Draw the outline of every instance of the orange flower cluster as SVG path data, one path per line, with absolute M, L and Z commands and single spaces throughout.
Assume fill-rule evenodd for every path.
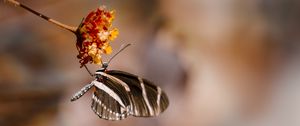
M 113 40 L 117 37 L 118 33 L 118 29 L 116 28 L 111 28 L 112 26 L 112 22 L 114 19 L 115 11 L 109 11 L 105 10 L 105 7 L 101 7 L 96 10 L 92 12 L 90 12 L 83 22 L 80 25 L 77 30 L 77 41 L 76 45 L 79 52 L 78 58 L 80 59 L 81 67 L 87 63 L 102 64 L 102 61 L 101 54 L 110 54 L 112 51 L 112 49 L 109 42 Z

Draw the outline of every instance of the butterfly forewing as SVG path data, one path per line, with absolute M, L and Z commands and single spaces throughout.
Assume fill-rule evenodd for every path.
M 168 107 L 169 103 L 168 99 L 165 93 L 161 89 L 161 88 L 153 84 L 149 81 L 141 78 L 132 74 L 121 71 L 112 70 L 112 71 L 101 72 L 97 72 L 98 79 L 92 82 L 95 87 L 95 89 L 92 100 L 92 104 L 91 106 L 93 111 L 101 118 L 109 120 L 120 120 L 125 118 L 129 115 L 141 117 L 147 117 L 159 115 L 162 112 Z
M 140 116 L 144 117 L 153 116 L 159 115 L 162 112 L 168 107 L 169 103 L 168 99 L 166 95 L 161 89 L 161 88 L 153 84 L 149 81 L 147 80 L 126 72 L 114 70 L 110 70 L 112 71 L 107 71 L 106 73 L 126 83 L 130 90 L 128 93 L 131 105 L 131 114 L 134 116 Z M 120 83 L 118 82 L 114 81 L 116 82 L 114 83 Z M 111 79 L 113 78 L 109 78 L 107 79 Z

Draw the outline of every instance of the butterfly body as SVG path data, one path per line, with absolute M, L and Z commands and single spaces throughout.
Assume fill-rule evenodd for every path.
M 160 87 L 155 85 L 151 82 L 138 76 L 123 71 L 113 70 L 106 70 L 106 65 L 99 70 L 95 72 L 96 79 L 89 84 L 84 87 L 77 93 L 72 97 L 71 101 L 75 101 L 85 94 L 90 88 L 95 88 L 92 98 L 92 103 L 91 107 L 94 112 L 101 118 L 108 120 L 121 120 L 129 116 L 144 117 L 150 117 L 159 115 L 162 112 L 168 107 L 169 103 L 167 96 L 161 89 Z

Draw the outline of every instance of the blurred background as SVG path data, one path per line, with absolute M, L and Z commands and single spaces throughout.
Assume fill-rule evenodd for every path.
M 111 63 L 108 69 L 117 69 L 139 75 L 152 81 L 161 86 L 169 96 L 170 104 L 169 108 L 158 117 L 150 118 L 138 118 L 130 117 L 124 120 L 112 122 L 100 119 L 94 114 L 90 107 L 91 101 L 91 91 L 79 100 L 71 103 L 70 99 L 73 94 L 93 79 L 88 74 L 85 69 L 81 68 L 76 56 L 78 53 L 75 45 L 76 37 L 67 31 L 49 23 L 30 13 L 20 8 L 0 2 L 0 126 L 7 126 L 117 126 L 180 126 L 184 125 L 189 126 L 300 126 L 300 120 L 300 28 L 300 2 L 295 0 L 157 0 L 21 0 L 19 1 L 46 15 L 69 25 L 78 26 L 82 19 L 91 11 L 102 5 L 106 5 L 108 9 L 116 9 L 116 18 L 114 24 L 120 31 L 120 35 L 112 44 L 115 53 L 122 44 L 132 43 L 133 45 L 120 54 Z M 101 66 L 87 65 L 94 71 Z M 104 60 L 108 60 L 109 56 L 105 56 Z

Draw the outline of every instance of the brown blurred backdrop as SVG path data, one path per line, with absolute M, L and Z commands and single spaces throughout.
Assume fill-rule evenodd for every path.
M 167 92 L 170 100 L 170 106 L 164 113 L 157 117 L 151 118 L 137 118 L 131 117 L 122 121 L 112 122 L 99 119 L 90 109 L 91 99 L 91 93 L 87 94 L 78 101 L 71 103 L 69 98 L 83 86 L 93 80 L 84 69 L 79 68 L 75 43 L 76 39 L 74 35 L 37 17 L 20 8 L 0 2 L 0 126 L 7 126 L 105 126 L 180 126 L 184 125 L 191 126 L 300 126 L 300 120 L 300 43 L 300 2 L 295 0 L 162 0 L 44 0 L 19 0 L 23 3 L 46 15 L 64 23 L 74 26 L 78 25 L 83 17 L 99 6 L 105 5 L 110 9 L 115 9 L 117 13 L 114 26 L 120 29 L 120 35 L 112 44 L 114 51 L 118 50 L 122 44 L 130 43 L 134 44 L 114 59 L 108 69 L 117 69 L 136 74 L 153 81 Z M 89 65 L 94 72 L 99 66 Z

